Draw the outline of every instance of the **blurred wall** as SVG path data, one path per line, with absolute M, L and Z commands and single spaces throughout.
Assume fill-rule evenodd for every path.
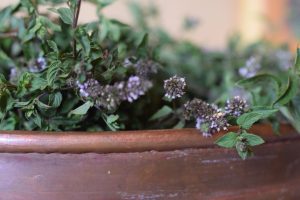
M 267 32 L 266 21 L 264 18 L 269 15 L 273 16 L 277 16 L 276 8 L 280 9 L 286 0 L 203 0 L 139 0 L 138 3 L 147 4 L 151 3 L 158 6 L 160 13 L 159 24 L 171 33 L 175 37 L 181 39 L 189 39 L 202 46 L 215 49 L 221 49 L 225 47 L 229 37 L 235 33 L 240 33 L 245 42 L 249 42 L 254 41 L 262 37 Z M 128 7 L 129 0 L 118 0 L 111 6 L 110 6 L 103 11 L 110 17 L 119 19 L 131 24 L 132 20 Z M 80 17 L 80 22 L 87 22 L 96 17 L 95 12 L 95 8 L 84 1 Z M 188 32 L 183 32 L 182 27 L 183 19 L 187 17 L 195 18 L 199 21 L 199 25 L 194 29 Z M 0 7 L 17 2 L 17 0 L 0 0 Z

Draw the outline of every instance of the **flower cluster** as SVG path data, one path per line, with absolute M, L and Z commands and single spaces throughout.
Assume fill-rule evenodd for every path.
M 186 119 L 195 118 L 196 120 L 196 128 L 200 130 L 205 137 L 211 136 L 213 134 L 222 130 L 226 130 L 229 125 L 226 118 L 225 119 L 226 114 L 220 110 L 217 106 L 206 103 L 206 102 L 199 99 L 194 99 L 191 101 L 187 102 L 184 106 L 184 115 Z
M 34 62 L 34 64 L 29 66 L 29 72 L 33 72 L 34 73 L 39 72 L 43 70 L 47 67 L 47 63 L 45 58 L 43 57 L 38 57 Z
M 37 59 L 31 60 L 30 64 L 29 64 L 28 68 L 23 67 L 19 68 L 20 67 L 15 67 L 15 66 L 10 68 L 9 81 L 14 84 L 17 84 L 18 81 L 20 76 L 25 72 L 30 72 L 35 73 L 43 71 L 47 66 L 47 63 L 45 58 L 43 57 L 38 57 Z
M 256 56 L 251 56 L 246 62 L 244 67 L 243 67 L 239 69 L 239 73 L 242 77 L 246 78 L 250 78 L 256 75 L 261 68 L 261 66 L 260 61 L 261 63 L 261 58 Z
M 128 68 L 129 67 L 133 67 L 135 70 L 136 75 L 143 78 L 147 78 L 152 74 L 156 74 L 158 69 L 159 64 L 153 61 L 154 60 L 144 59 L 140 59 L 135 62 L 133 61 L 137 59 L 134 57 L 129 57 L 124 60 L 123 65 Z
M 188 120 L 192 118 L 204 118 L 207 116 L 213 115 L 212 114 L 221 111 L 214 105 L 208 104 L 208 103 L 200 99 L 194 98 L 194 99 L 184 104 L 184 109 L 183 114 L 185 118 L 186 119 Z
M 137 76 L 131 76 L 126 83 L 120 83 L 119 82 L 118 87 L 123 89 L 121 92 L 122 100 L 125 100 L 129 102 L 133 102 L 133 101 L 138 99 L 140 96 L 144 95 L 146 91 L 152 87 L 152 83 L 149 80 L 141 78 Z M 120 86 L 123 85 L 123 87 Z
M 120 104 L 121 102 L 120 94 L 119 93 L 119 89 L 114 85 L 107 85 L 103 87 L 102 88 L 100 93 L 98 96 L 95 101 L 96 105 L 105 109 L 105 110 L 112 111 L 116 110 Z
M 136 72 L 137 75 L 141 77 L 148 77 L 152 74 L 156 74 L 158 69 L 158 64 L 155 62 L 151 60 L 138 60 L 138 62 L 134 65 Z
M 76 84 L 79 90 L 80 96 L 86 99 L 88 98 L 93 100 L 97 106 L 101 107 L 109 111 L 114 111 L 120 105 L 122 101 L 127 101 L 131 103 L 136 100 L 141 96 L 145 94 L 152 86 L 151 81 L 141 78 L 137 76 L 130 76 L 127 81 L 116 82 L 115 84 L 111 85 L 106 85 L 102 86 L 98 81 L 92 78 L 83 83 L 78 82 L 77 80 Z
M 186 86 L 185 78 L 179 77 L 177 77 L 176 75 L 164 81 L 165 96 L 168 98 L 173 99 L 179 98 L 182 97 L 185 92 Z
M 80 95 L 83 97 L 89 97 L 94 98 L 100 95 L 102 91 L 102 87 L 97 80 L 93 79 L 89 79 L 84 83 L 81 84 L 78 80 L 76 83 L 79 89 Z
M 247 110 L 248 106 L 246 100 L 242 98 L 239 96 L 235 96 L 235 97 L 229 100 L 227 100 L 225 107 L 225 113 L 230 116 L 238 117 L 243 114 Z

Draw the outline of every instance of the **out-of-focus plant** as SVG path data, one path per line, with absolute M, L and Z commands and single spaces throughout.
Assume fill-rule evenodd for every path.
M 216 144 L 223 147 L 236 149 L 240 156 L 244 159 L 252 154 L 252 147 L 264 143 L 263 139 L 256 135 L 248 132 L 252 125 L 259 121 L 264 121 L 272 124 L 275 132 L 279 133 L 279 123 L 289 122 L 300 132 L 299 123 L 300 119 L 299 88 L 299 59 L 300 53 L 298 48 L 296 65 L 294 62 L 294 57 L 286 46 L 276 47 L 265 41 L 260 41 L 248 46 L 242 46 L 238 35 L 231 38 L 225 51 L 217 51 L 204 49 L 186 41 L 176 40 L 160 27 L 147 25 L 147 17 L 158 17 L 158 10 L 154 15 L 147 15 L 147 9 L 132 2 L 131 6 L 135 8 L 136 26 L 142 27 L 149 32 L 151 44 L 155 50 L 155 54 L 164 67 L 160 74 L 165 81 L 165 96 L 174 103 L 165 103 L 153 117 L 160 122 L 165 119 L 170 120 L 170 115 L 177 119 L 177 124 L 173 123 L 175 128 L 190 126 L 190 120 L 194 119 L 194 125 L 206 137 L 222 130 L 227 130 L 228 126 L 235 125 L 239 127 L 239 132 L 230 132 L 217 140 Z M 185 28 L 190 32 L 190 27 L 185 24 Z M 187 85 L 183 95 L 183 85 Z M 216 104 L 205 103 L 206 101 L 213 102 Z M 173 74 L 178 75 L 169 79 Z M 185 84 L 181 83 L 185 79 Z M 153 10 L 153 4 L 150 9 Z

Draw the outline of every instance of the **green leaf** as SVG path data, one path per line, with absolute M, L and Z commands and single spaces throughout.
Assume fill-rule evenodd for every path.
M 109 20 L 104 17 L 102 17 L 100 27 L 99 40 L 102 41 L 106 38 L 110 30 L 110 24 Z
M 59 52 L 59 50 L 56 43 L 55 42 L 51 40 L 47 40 L 47 42 L 49 46 L 54 52 L 58 54 Z
M 118 125 L 117 121 L 119 118 L 119 116 L 117 115 L 111 115 L 107 116 L 105 113 L 101 113 L 103 114 L 101 115 L 104 121 L 111 131 L 116 131 L 121 128 L 119 124 Z
M 221 137 L 216 140 L 215 143 L 216 144 L 222 147 L 229 148 L 231 148 L 235 146 L 237 137 L 238 137 L 238 134 L 234 132 L 230 132 Z
M 184 128 L 185 124 L 185 121 L 184 120 L 180 120 L 173 128 L 174 129 L 180 129 Z
M 97 3 L 100 4 L 101 7 L 103 8 L 110 5 L 111 4 L 116 0 L 97 0 Z
M 135 46 L 138 48 L 142 47 L 143 46 L 147 43 L 148 39 L 148 33 L 142 32 L 137 34 L 137 38 L 135 42 Z
M 0 47 L 0 61 L 1 65 L 2 63 L 6 65 L 10 65 L 15 66 L 14 62 Z
M 63 100 L 62 105 L 60 109 L 60 113 L 62 114 L 66 114 L 70 112 L 71 111 L 73 107 L 77 105 L 79 101 L 80 100 L 76 97 L 66 98 L 66 96 Z
M 119 119 L 119 116 L 117 115 L 109 115 L 107 118 L 107 123 L 111 124 L 115 122 Z
M 265 141 L 259 136 L 254 134 L 243 132 L 245 133 L 240 134 L 242 135 L 239 135 L 247 140 L 247 144 L 251 146 L 256 146 L 264 143 Z
M 44 90 L 47 86 L 47 80 L 46 80 L 43 78 L 37 76 L 33 76 L 33 78 L 31 82 L 30 92 L 31 91 L 40 90 Z
M 86 56 L 88 56 L 90 54 L 91 48 L 90 40 L 88 34 L 85 29 L 84 29 L 80 27 L 80 29 L 79 27 L 76 33 L 77 39 L 81 45 Z
M 111 36 L 114 41 L 119 41 L 121 35 L 121 31 L 119 26 L 114 24 L 110 24 L 110 30 Z
M 67 8 L 60 8 L 56 10 L 58 11 L 56 12 L 58 12 L 61 19 L 65 24 L 67 24 L 71 25 L 73 22 L 73 11 L 72 13 L 71 9 Z
M 273 104 L 273 105 L 277 104 L 282 105 L 284 105 L 288 103 L 294 98 L 297 93 L 299 85 L 299 81 L 297 76 L 295 74 L 291 74 L 289 77 L 288 82 L 285 89 L 283 91 L 281 95 L 280 94 L 278 98 Z
M 89 101 L 86 102 L 82 105 L 79 107 L 75 109 L 70 112 L 70 116 L 71 114 L 78 115 L 85 115 L 92 106 L 94 105 L 93 102 Z
M 31 101 L 21 102 L 16 102 L 14 105 L 15 107 L 20 108 L 24 107 L 30 104 L 32 101 L 30 100 Z
M 25 9 L 26 7 L 29 13 L 33 13 L 35 9 L 33 2 L 30 0 L 23 0 L 19 2 L 22 4 L 23 7 L 24 5 Z
M 42 21 L 40 17 L 37 17 L 33 26 L 28 29 L 25 36 L 22 38 L 22 42 L 24 43 L 29 41 L 33 39 L 37 33 L 43 26 L 43 25 Z
M 101 9 L 107 6 L 108 6 L 114 2 L 116 0 L 87 0 L 95 4 Z
M 14 117 L 9 117 L 11 118 L 6 119 L 2 121 L 1 120 L 0 126 L 0 130 L 15 130 L 16 128 L 17 121 L 16 120 Z
M 62 101 L 63 98 L 61 93 L 59 92 L 58 92 L 53 95 L 51 95 L 51 98 L 53 98 L 52 106 L 55 108 L 57 108 L 61 105 Z
M 266 118 L 275 113 L 279 110 L 276 109 L 271 109 L 267 110 L 256 110 L 251 112 L 245 113 L 238 118 L 236 123 L 244 129 L 248 129 L 256 122 L 262 119 Z
M 0 10 L 0 30 L 5 29 L 7 25 L 7 23 L 5 22 L 9 21 L 10 18 L 12 14 L 12 8 L 10 5 L 9 7 L 3 8 Z
M 9 93 L 8 90 L 4 89 L 1 89 L 0 92 L 0 110 L 1 112 L 5 112 L 7 110 L 7 106 L 9 97 Z
M 38 100 L 37 101 L 37 106 L 41 109 L 42 109 L 46 110 L 51 108 L 52 107 Z
M 247 142 L 243 137 L 239 136 L 238 136 L 235 146 L 236 149 L 240 157 L 244 160 L 250 156 L 253 155 L 253 154 Z
M 46 27 L 50 30 L 53 31 L 57 31 L 57 32 L 61 31 L 61 27 L 58 25 L 52 22 L 51 19 L 48 18 L 43 16 L 39 16 L 41 19 L 41 21 L 45 27 Z
M 40 128 L 42 127 L 42 120 L 40 116 L 36 111 L 33 115 L 33 118 L 32 119 L 35 124 Z
M 47 75 L 47 82 L 49 86 L 53 86 L 54 83 L 57 77 L 58 73 L 60 69 L 59 66 L 60 68 L 61 63 L 60 61 L 56 61 L 52 63 L 51 63 L 49 67 L 48 66 Z
M 26 88 L 26 89 L 30 87 L 30 82 L 31 82 L 33 78 L 32 74 L 31 74 L 27 72 L 26 72 L 22 74 L 19 79 L 18 84 L 18 88 L 22 89 L 25 88 Z
M 260 84 L 269 83 L 271 82 L 273 86 L 279 90 L 281 83 L 280 79 L 273 75 L 269 74 L 260 74 L 253 77 L 246 79 L 241 80 L 236 83 L 239 87 L 240 86 L 247 88 L 250 88 L 255 87 Z
M 151 116 L 150 121 L 159 119 L 167 116 L 172 113 L 172 109 L 168 106 L 164 105 L 166 106 L 164 106 L 160 109 L 154 114 Z
M 249 157 L 253 155 L 253 154 L 250 150 L 244 151 L 244 152 L 237 149 L 237 151 L 240 157 L 244 160 L 245 160 Z

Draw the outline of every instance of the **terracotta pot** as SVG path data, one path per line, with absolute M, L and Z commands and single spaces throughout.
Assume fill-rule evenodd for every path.
M 143 199 L 147 200 L 168 199 L 192 200 L 197 199 L 273 199 L 300 199 L 300 136 L 289 126 L 281 125 L 282 136 L 273 135 L 270 125 L 257 125 L 250 131 L 261 135 L 267 142 L 262 146 L 255 148 L 255 156 L 245 161 L 241 160 L 234 150 L 225 149 L 216 147 L 212 142 L 223 133 L 221 133 L 211 138 L 203 138 L 195 129 L 172 130 L 89 133 L 82 132 L 50 133 L 17 131 L 9 132 L 1 131 L 0 136 L 0 200 L 101 200 L 128 199 L 132 200 Z

